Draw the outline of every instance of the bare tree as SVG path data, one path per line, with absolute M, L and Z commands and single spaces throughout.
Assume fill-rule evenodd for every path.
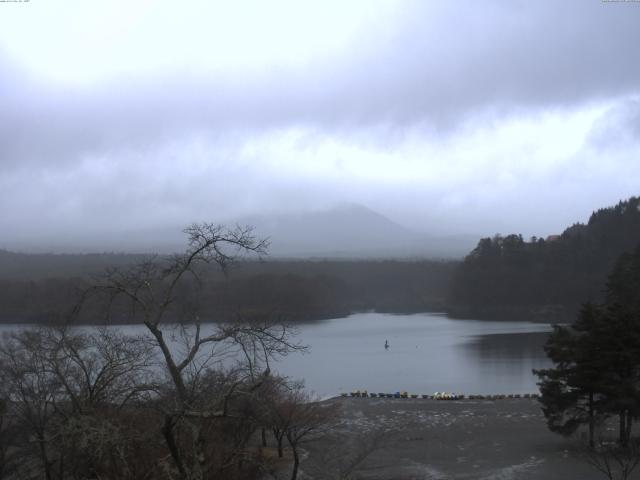
M 131 407 L 139 408 L 139 402 L 149 392 L 155 392 L 157 382 L 153 377 L 153 350 L 145 338 L 126 335 L 117 330 L 102 328 L 84 334 L 63 327 L 44 330 L 44 357 L 50 370 L 58 379 L 61 389 L 55 404 L 57 414 L 55 424 L 58 448 L 60 452 L 60 465 L 64 461 L 67 470 L 75 472 L 102 472 L 120 478 L 139 478 L 133 465 L 143 463 L 134 457 L 135 444 L 142 444 L 149 439 L 149 435 L 132 428 L 129 411 Z
M 627 480 L 640 463 L 640 446 L 636 440 L 631 439 L 626 446 L 620 444 L 614 441 L 607 441 L 600 438 L 593 447 L 584 445 L 581 448 L 581 457 L 590 465 L 605 476 L 608 480 Z
M 162 433 L 179 477 L 190 480 L 200 480 L 213 470 L 219 455 L 210 439 L 211 420 L 233 418 L 234 399 L 255 393 L 270 375 L 269 360 L 302 347 L 292 341 L 290 329 L 267 318 L 251 319 L 239 318 L 233 323 L 202 325 L 198 311 L 198 303 L 206 283 L 203 279 L 208 265 L 217 265 L 225 274 L 239 255 L 248 254 L 264 255 L 267 241 L 255 239 L 250 227 L 229 229 L 218 225 L 205 223 L 193 225 L 185 230 L 188 237 L 188 249 L 184 254 L 166 258 L 154 257 L 128 269 L 112 269 L 87 293 L 106 293 L 111 307 L 121 314 L 126 312 L 130 320 L 139 321 L 145 326 L 161 355 L 163 368 L 168 378 L 161 406 L 164 412 Z M 229 350 L 239 359 L 232 367 L 223 367 L 225 357 L 228 365 Z M 213 381 L 210 370 L 214 367 L 225 374 Z
M 284 397 L 290 390 L 293 385 L 285 378 L 271 375 L 262 385 L 256 397 L 256 415 L 261 431 L 261 442 L 263 447 L 267 447 L 266 431 L 270 431 L 273 435 L 277 446 L 278 457 L 283 459 L 284 453 L 285 430 L 281 420 L 281 412 L 280 408 L 281 402 Z
M 387 429 L 380 428 L 357 434 L 338 432 L 334 430 L 318 438 L 305 463 L 305 471 L 311 471 L 313 478 L 327 480 L 350 480 L 358 478 L 358 472 L 369 458 L 375 453 L 397 443 L 397 439 L 392 439 Z
M 10 439 L 17 433 L 9 422 L 8 407 L 7 401 L 1 398 L 0 399 L 0 478 L 6 478 L 12 474 L 16 467 L 12 453 L 11 451 L 12 447 Z
M 248 253 L 263 254 L 267 243 L 254 239 L 249 228 L 226 229 L 209 224 L 199 224 L 186 229 L 190 244 L 185 254 L 168 257 L 152 257 L 127 269 L 110 269 L 94 285 L 85 291 L 73 315 L 86 314 L 94 301 L 105 308 L 105 317 L 142 323 L 145 332 L 139 337 L 125 335 L 116 329 L 107 327 L 89 331 L 71 326 L 20 331 L 5 335 L 0 343 L 0 399 L 6 400 L 0 414 L 0 468 L 3 474 L 15 467 L 11 478 L 59 480 L 82 478 L 119 478 L 137 480 L 152 478 L 199 480 L 206 478 L 242 478 L 259 468 L 259 458 L 246 446 L 262 422 L 263 403 L 271 398 L 263 393 L 271 381 L 270 360 L 303 348 L 292 340 L 292 330 L 268 317 L 238 317 L 227 323 L 201 324 L 198 305 L 205 295 L 212 264 L 227 272 L 237 255 Z
M 41 328 L 5 334 L 0 344 L 0 388 L 10 410 L 8 418 L 15 434 L 8 449 L 20 458 L 17 474 L 19 478 L 62 479 L 81 470 L 85 472 L 105 468 L 106 463 L 113 463 L 113 456 L 106 454 L 108 445 L 118 446 L 122 450 L 126 444 L 118 426 L 106 413 L 112 409 L 122 410 L 143 388 L 139 382 L 145 378 L 144 372 L 148 365 L 150 352 L 141 345 L 141 340 L 105 330 L 92 334 L 72 332 L 64 328 Z M 131 475 L 118 474 L 119 478 L 132 478 Z
M 20 424 L 23 429 L 23 437 L 18 442 L 23 464 L 21 469 L 27 478 L 29 472 L 38 468 L 47 480 L 54 479 L 53 466 L 54 462 L 51 446 L 54 440 L 50 425 L 55 415 L 55 404 L 61 385 L 56 376 L 48 369 L 46 359 L 40 346 L 42 339 L 38 332 L 26 331 L 18 334 L 5 334 L 0 345 L 0 386 L 3 396 L 11 406 L 11 413 L 15 422 Z
M 291 449 L 293 457 L 292 480 L 296 480 L 300 464 L 300 444 L 310 436 L 321 432 L 330 425 L 337 415 L 337 405 L 322 403 L 305 391 L 303 383 L 297 382 L 289 385 L 283 385 L 279 390 L 279 397 L 270 404 L 270 411 L 269 415 L 271 427 L 278 442 L 279 456 L 282 456 L 282 437 L 286 438 Z
M 55 374 L 72 406 L 73 413 L 83 414 L 104 405 L 120 407 L 134 400 L 145 391 L 152 390 L 154 384 L 151 378 L 154 353 L 148 342 L 142 337 L 130 336 L 116 330 L 104 328 L 95 329 L 89 334 L 83 334 L 66 327 L 41 329 L 43 357 L 51 373 Z

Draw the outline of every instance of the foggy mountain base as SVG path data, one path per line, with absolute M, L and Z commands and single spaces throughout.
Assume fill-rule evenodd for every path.
M 477 236 L 465 235 L 436 236 L 420 232 L 426 229 L 408 229 L 363 206 L 355 204 L 344 204 L 330 209 L 268 216 L 252 216 L 229 220 L 228 224 L 251 225 L 256 233 L 270 241 L 269 258 L 304 258 L 415 259 L 419 258 L 438 259 L 451 259 L 462 258 L 475 244 Z M 93 232 L 89 231 L 69 237 L 49 235 L 47 242 L 49 250 L 44 250 L 40 238 L 18 241 L 6 241 L 9 250 L 31 253 L 90 253 L 103 252 L 152 253 L 171 254 L 183 249 L 184 237 L 181 232 L 184 226 L 177 224 L 171 227 L 117 231 Z
M 404 259 L 367 259 L 365 253 L 384 240 L 386 232 L 400 241 L 409 239 L 417 243 L 419 238 L 411 236 L 402 228 L 371 212 L 352 208 L 339 215 L 326 215 L 331 221 L 310 225 L 313 218 L 286 220 L 271 226 L 297 226 L 298 234 L 291 243 L 300 247 L 330 227 L 336 230 L 346 246 L 355 238 L 363 244 L 352 259 L 267 259 L 263 261 L 241 261 L 225 277 L 215 270 L 209 270 L 203 278 L 207 283 L 206 295 L 200 301 L 203 317 L 209 320 L 230 319 L 239 312 L 277 316 L 292 321 L 300 321 L 335 317 L 368 310 L 401 313 L 428 311 L 444 311 L 463 317 L 551 322 L 570 321 L 585 300 L 600 301 L 608 273 L 619 256 L 634 249 L 640 241 L 640 213 L 638 197 L 633 197 L 615 206 L 601 209 L 592 214 L 587 224 L 574 224 L 557 237 L 524 239 L 515 234 L 482 239 L 463 261 Z M 146 259 L 145 255 L 107 254 L 77 255 L 28 255 L 0 251 L 0 302 L 3 322 L 40 322 L 63 319 L 86 282 L 109 266 L 124 268 Z M 84 322 L 100 323 L 99 309 L 84 316 Z M 434 248 L 427 238 L 425 249 Z M 315 242 L 319 249 L 323 242 Z

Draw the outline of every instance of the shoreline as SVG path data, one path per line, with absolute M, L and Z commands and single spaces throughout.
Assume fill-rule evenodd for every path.
M 366 390 L 361 391 L 357 390 L 349 393 L 341 393 L 325 399 L 342 398 L 383 398 L 432 400 L 443 401 L 481 400 L 529 399 L 537 399 L 541 395 L 537 392 L 533 393 L 503 394 L 460 394 L 448 392 L 437 392 L 434 394 L 411 394 L 405 391 L 390 393 L 370 393 Z
M 348 318 L 355 315 L 370 313 L 394 316 L 405 316 L 425 314 L 446 316 L 452 320 L 472 320 L 492 322 L 516 322 L 546 324 L 550 325 L 567 323 L 572 321 L 567 317 L 562 321 L 545 318 L 539 315 L 531 315 L 532 310 L 525 308 L 512 311 L 508 314 L 495 311 L 493 315 L 483 311 L 460 310 L 455 307 L 426 310 L 418 309 L 394 310 L 380 309 L 382 310 L 370 309 L 354 310 L 349 312 L 337 311 L 329 315 L 314 315 L 301 317 L 294 319 L 284 320 L 284 323 L 294 326 L 298 325 L 311 324 L 324 321 Z M 133 322 L 105 321 L 95 322 L 76 321 L 66 322 L 58 320 L 42 320 L 6 321 L 0 317 L 0 326 L 20 326 L 39 327 L 69 325 L 84 327 L 129 326 L 136 326 L 141 325 L 143 321 Z M 209 319 L 200 321 L 201 325 L 224 323 L 235 323 L 227 319 L 213 320 Z M 175 324 L 195 325 L 195 322 L 172 322 L 166 321 L 166 325 Z
M 354 477 L 369 480 L 443 479 L 488 480 L 529 479 L 560 480 L 599 480 L 602 476 L 584 461 L 579 440 L 564 438 L 549 431 L 539 403 L 534 399 L 469 399 L 444 401 L 433 399 L 336 397 L 325 402 L 340 409 L 341 417 L 336 426 L 331 428 L 327 437 L 319 436 L 305 445 L 307 455 L 301 466 L 302 471 L 312 478 L 319 473 L 353 466 Z M 355 465 L 346 465 L 356 457 L 365 458 Z

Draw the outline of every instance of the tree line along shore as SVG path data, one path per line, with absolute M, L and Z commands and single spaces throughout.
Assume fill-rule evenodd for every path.
M 295 322 L 343 316 L 357 312 L 372 310 L 389 313 L 409 313 L 427 311 L 444 311 L 455 317 L 566 322 L 574 318 L 584 301 L 603 301 L 607 277 L 619 256 L 634 249 L 640 241 L 640 221 L 639 198 L 633 197 L 611 207 L 603 208 L 593 213 L 586 224 L 576 223 L 556 236 L 525 239 L 519 234 L 501 235 L 480 239 L 477 246 L 463 260 L 408 259 L 333 260 L 329 259 L 297 260 L 285 259 L 239 260 L 226 277 L 216 268 L 205 270 L 198 281 L 207 283 L 204 295 L 199 301 L 201 316 L 209 320 L 230 320 L 240 312 L 244 315 L 269 315 Z M 46 255 L 19 254 L 0 250 L 0 323 L 39 323 L 60 321 L 73 307 L 81 291 L 106 268 L 124 268 L 157 257 L 130 254 Z M 101 323 L 101 312 L 87 309 L 78 322 Z M 110 321 L 120 322 L 116 315 Z

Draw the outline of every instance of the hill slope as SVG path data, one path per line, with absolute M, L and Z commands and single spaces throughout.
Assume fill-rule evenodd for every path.
M 260 235 L 268 236 L 271 241 L 270 254 L 275 257 L 306 257 L 361 258 L 384 257 L 404 258 L 410 257 L 449 258 L 460 258 L 473 246 L 473 241 L 468 237 L 463 236 L 443 238 L 425 235 L 404 227 L 377 212 L 358 204 L 347 204 L 341 206 L 321 211 L 265 217 L 253 217 L 244 222 L 255 226 Z
M 453 281 L 450 298 L 453 312 L 463 316 L 497 317 L 502 316 L 517 319 L 522 316 L 561 320 L 572 318 L 579 305 L 588 300 L 599 301 L 602 297 L 606 279 L 618 257 L 623 253 L 633 251 L 640 242 L 640 198 L 633 197 L 612 207 L 600 209 L 592 214 L 587 224 L 575 224 L 564 231 L 558 238 L 525 242 L 521 235 L 498 236 L 491 238 L 483 238 L 458 268 Z

